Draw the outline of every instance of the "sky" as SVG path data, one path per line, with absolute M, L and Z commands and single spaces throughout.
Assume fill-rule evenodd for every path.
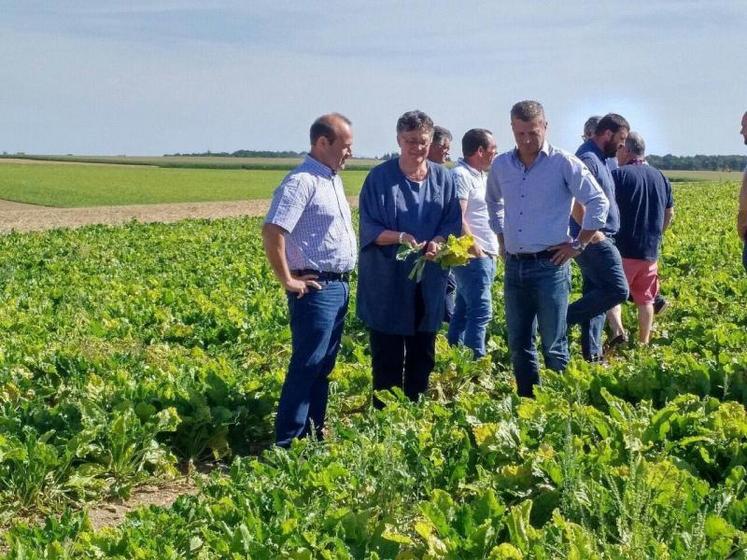
M 647 141 L 649 154 L 743 154 L 740 120 L 747 106 L 747 0 L 507 1 L 482 2 L 412 1 L 219 1 L 0 0 L 0 153 L 155 155 L 180 152 L 255 150 L 308 150 L 308 127 L 319 114 L 338 110 L 353 121 L 355 155 L 372 157 L 397 150 L 395 128 L 397 118 L 406 110 L 421 109 L 454 134 L 453 156 L 459 156 L 461 136 L 471 127 L 492 129 L 501 151 L 514 147 L 508 117 L 513 102 L 535 98 L 545 106 L 550 143 L 572 151 L 578 146 L 583 123 L 589 115 L 620 112 Z

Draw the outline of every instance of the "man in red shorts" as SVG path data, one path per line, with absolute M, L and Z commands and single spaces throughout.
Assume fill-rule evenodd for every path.
M 615 195 L 620 213 L 620 228 L 615 238 L 623 261 L 623 268 L 629 285 L 631 297 L 638 308 L 639 340 L 640 344 L 649 344 L 654 314 L 654 302 L 659 289 L 658 269 L 657 262 L 663 232 L 670 224 L 674 211 L 671 185 L 660 171 L 645 163 L 645 142 L 638 132 L 631 132 L 617 153 L 620 167 L 612 172 L 615 185 Z

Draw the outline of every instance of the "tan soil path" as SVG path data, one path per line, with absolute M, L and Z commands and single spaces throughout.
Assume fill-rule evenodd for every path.
M 128 513 L 138 508 L 151 505 L 168 508 L 182 495 L 195 495 L 198 491 L 198 486 L 192 478 L 182 478 L 172 481 L 163 482 L 157 485 L 144 485 L 133 490 L 131 496 L 125 501 L 111 501 L 96 505 L 88 510 L 89 519 L 94 530 L 99 530 L 106 527 L 115 527 L 122 523 Z
M 266 214 L 270 201 L 266 199 L 244 201 L 164 204 L 74 208 L 53 208 L 0 200 L 0 233 L 38 231 L 57 228 L 74 228 L 94 224 L 123 224 L 133 220 L 140 222 L 173 222 L 190 218 L 201 218 L 210 219 L 243 216 L 258 217 Z M 357 197 L 348 197 L 351 207 L 357 207 Z

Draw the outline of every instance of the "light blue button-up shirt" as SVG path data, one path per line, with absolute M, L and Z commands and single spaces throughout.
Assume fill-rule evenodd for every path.
M 350 208 L 339 175 L 312 157 L 307 155 L 304 161 L 287 175 L 275 191 L 265 222 L 277 225 L 286 231 L 285 242 L 286 259 L 290 270 L 310 269 L 325 272 L 349 272 L 355 267 L 357 255 L 357 243 L 352 224 Z
M 490 224 L 496 234 L 503 234 L 506 253 L 533 253 L 545 250 L 554 245 L 571 241 L 568 228 L 573 199 L 577 198 L 586 208 L 583 229 L 597 230 L 605 224 L 609 203 L 602 190 L 584 164 L 576 156 L 545 143 L 530 168 L 523 166 L 516 149 L 499 155 L 494 161 L 488 176 L 486 200 L 490 214 Z

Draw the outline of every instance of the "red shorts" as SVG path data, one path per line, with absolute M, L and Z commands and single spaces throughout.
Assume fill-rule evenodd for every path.
M 657 262 L 638 259 L 633 259 L 623 258 L 623 268 L 629 287 L 631 297 L 635 303 L 639 305 L 646 304 L 652 304 L 659 291 L 659 283 Z

